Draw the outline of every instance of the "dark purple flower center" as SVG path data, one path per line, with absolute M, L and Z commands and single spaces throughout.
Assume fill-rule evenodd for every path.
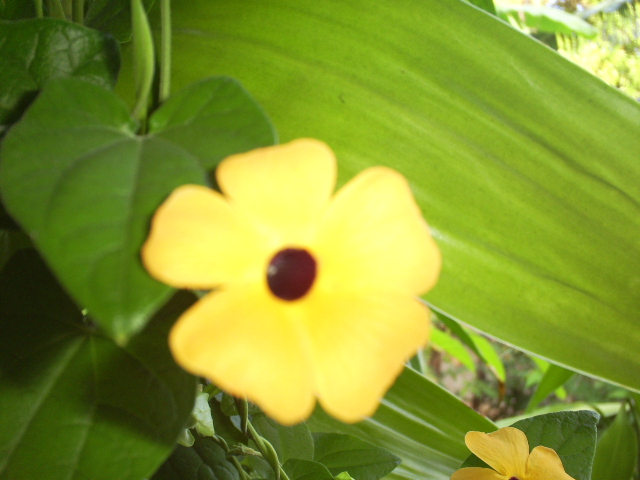
M 512 477 L 508 480 L 519 480 L 519 479 L 515 477 Z
M 299 299 L 308 293 L 312 286 L 316 277 L 317 269 L 317 265 L 315 260 L 308 251 L 302 249 L 288 248 L 280 251 L 272 258 L 269 264 L 267 272 L 267 277 L 268 285 L 272 293 L 277 297 L 284 300 L 291 301 Z

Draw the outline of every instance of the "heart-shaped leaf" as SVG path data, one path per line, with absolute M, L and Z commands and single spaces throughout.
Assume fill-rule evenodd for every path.
M 139 251 L 146 237 L 153 212 L 175 187 L 184 184 L 207 184 L 207 167 L 213 164 L 211 159 L 228 153 L 227 131 L 217 130 L 194 140 L 190 150 L 170 139 L 163 138 L 160 126 L 151 134 L 137 137 L 126 107 L 112 92 L 72 78 L 49 83 L 21 121 L 4 138 L 0 170 L 0 186 L 6 208 L 31 236 L 49 264 L 76 301 L 117 341 L 122 342 L 139 330 L 171 292 L 170 288 L 152 279 L 142 267 Z M 229 96 L 230 102 L 220 99 L 203 104 L 191 101 L 189 93 L 182 97 L 187 107 L 180 109 L 180 104 L 170 103 L 171 111 L 180 110 L 181 123 L 200 122 L 199 117 L 212 118 L 221 110 L 233 122 L 236 116 L 247 121 L 243 129 L 242 121 L 235 122 L 233 146 L 245 151 L 274 141 L 269 121 L 256 106 L 253 117 L 247 113 L 246 103 L 240 103 L 237 92 L 247 95 L 236 82 L 227 78 L 217 78 L 206 83 L 212 98 L 218 90 Z M 255 128 L 260 120 L 265 126 L 261 131 L 269 133 L 256 139 Z M 195 151 L 208 152 L 206 158 L 196 157 Z M 160 108 L 156 115 L 170 118 Z M 176 125 L 167 120 L 168 127 Z
M 168 330 L 180 312 L 193 302 L 193 295 L 185 293 L 176 298 L 150 322 L 146 329 L 124 348 L 98 332 L 69 299 L 33 249 L 15 253 L 0 275 L 0 360 L 0 477 L 21 480 L 40 478 L 51 480 L 77 480 L 89 478 L 93 480 L 138 480 L 150 476 L 169 454 L 192 409 L 195 395 L 195 378 L 187 374 L 174 363 L 167 345 Z

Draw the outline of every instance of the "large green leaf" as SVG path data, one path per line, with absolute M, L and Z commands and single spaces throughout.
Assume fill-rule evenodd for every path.
M 308 423 L 313 432 L 336 432 L 354 435 L 368 442 L 386 449 L 401 458 L 402 463 L 389 475 L 385 478 L 397 480 L 447 480 L 469 454 L 464 442 L 464 435 L 470 430 L 491 431 L 497 429 L 493 423 L 468 407 L 457 398 L 412 369 L 406 368 L 384 399 L 376 414 L 371 418 L 354 425 L 346 425 L 330 417 L 318 408 Z
M 200 77 L 221 72 L 235 76 L 252 92 L 277 125 L 282 141 L 307 135 L 327 141 L 337 152 L 342 180 L 373 164 L 390 165 L 406 175 L 442 250 L 445 264 L 438 286 L 426 297 L 435 308 L 506 342 L 549 359 L 558 364 L 638 390 L 640 386 L 640 255 L 640 104 L 492 16 L 459 0 L 354 0 L 350 1 L 280 0 L 271 1 L 195 0 L 174 4 L 174 86 L 180 86 Z
M 152 279 L 142 267 L 139 252 L 148 231 L 150 218 L 155 210 L 174 188 L 185 183 L 207 184 L 207 171 L 231 149 L 246 150 L 273 143 L 274 135 L 269 121 L 237 82 L 220 76 L 189 88 L 175 102 L 166 102 L 170 112 L 157 111 L 152 133 L 144 136 L 135 136 L 135 127 L 124 104 L 111 92 L 85 82 L 69 79 L 50 82 L 19 123 L 12 128 L 3 141 L 0 168 L 0 184 L 6 208 L 31 236 L 49 264 L 78 303 L 89 311 L 105 330 L 119 342 L 123 342 L 141 328 L 171 292 L 170 288 Z M 233 140 L 228 139 L 230 129 L 211 129 L 208 136 L 189 137 L 189 142 L 173 141 L 171 133 L 186 126 L 215 123 L 221 115 L 233 125 Z M 225 97 L 214 101 L 220 91 Z
M 16 252 L 0 274 L 0 393 L 0 478 L 16 480 L 81 480 L 138 480 L 149 477 L 169 454 L 192 410 L 197 382 L 174 363 L 167 345 L 168 331 L 178 314 L 193 302 L 193 295 L 182 294 L 152 320 L 144 331 L 123 348 L 99 332 L 66 295 L 33 249 Z

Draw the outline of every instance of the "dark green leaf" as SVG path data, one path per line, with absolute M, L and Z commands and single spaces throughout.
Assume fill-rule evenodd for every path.
M 14 253 L 24 248 L 32 247 L 32 244 L 29 238 L 22 232 L 18 230 L 10 230 L 0 229 L 0 270 L 1 270 Z
M 226 77 L 215 77 L 205 79 L 195 83 L 171 96 L 150 119 L 150 132 L 184 148 L 200 160 L 205 169 L 211 170 L 224 158 L 229 155 L 277 143 L 277 135 L 273 126 L 261 108 L 236 80 Z
M 12 20 L 30 18 L 35 17 L 36 13 L 34 3 L 34 1 L 16 0 L 2 0 L 0 3 L 0 20 Z
M 517 422 L 511 425 L 525 432 L 531 450 L 537 446 L 542 445 L 555 450 L 561 458 L 566 472 L 576 480 L 590 480 L 597 435 L 596 426 L 599 418 L 598 414 L 592 411 L 566 411 L 531 417 Z M 466 467 L 476 466 L 490 468 L 473 454 L 461 466 Z
M 401 462 L 400 458 L 383 448 L 372 445 L 358 438 L 351 435 L 335 433 L 313 433 L 315 445 L 314 461 L 322 464 L 334 475 L 347 471 L 352 476 L 360 480 L 378 480 L 393 471 Z
M 445 258 L 439 283 L 428 295 L 429 302 L 449 316 L 504 341 L 575 370 L 640 390 L 640 337 L 637 326 L 640 319 L 640 257 L 629 253 L 640 251 L 640 134 L 640 105 L 537 42 L 465 2 L 434 0 L 325 1 L 307 0 L 196 0 L 173 3 L 174 35 L 173 86 L 185 85 L 204 75 L 227 74 L 237 77 L 268 111 L 283 141 L 308 135 L 328 142 L 338 156 L 341 182 L 370 165 L 388 165 L 406 175 Z
M 240 478 L 236 469 L 226 458 L 224 450 L 209 437 L 196 438 L 193 447 L 177 446 L 171 455 L 153 476 L 151 480 L 236 480 Z
M 464 436 L 469 430 L 488 431 L 495 430 L 495 426 L 491 421 L 477 413 L 441 387 L 408 367 L 404 371 L 387 394 L 375 415 L 371 418 L 353 425 L 344 424 L 330 417 L 318 408 L 308 422 L 312 432 L 325 432 L 330 431 L 354 435 L 370 443 L 385 448 L 402 459 L 401 465 L 389 475 L 389 479 L 433 480 L 447 480 L 469 454 L 464 442 Z
M 621 408 L 613 423 L 605 430 L 598 442 L 594 459 L 591 480 L 630 480 L 635 469 L 638 455 L 638 439 L 636 430 L 632 424 L 632 416 L 626 411 L 626 402 Z
M 320 463 L 308 460 L 290 459 L 284 463 L 283 468 L 290 480 L 333 480 L 334 477 L 326 467 Z
M 106 88 L 111 88 L 115 83 L 120 63 L 118 45 L 113 39 L 94 30 L 75 24 L 59 20 L 45 18 L 16 21 L 0 21 L 0 132 L 19 117 L 43 86 L 52 79 L 67 77 L 75 77 Z
M 527 413 L 533 411 L 537 406 L 542 401 L 549 395 L 573 376 L 575 372 L 563 368 L 554 364 L 550 364 L 543 376 L 528 404 L 526 409 Z
M 261 436 L 267 439 L 272 445 L 276 451 L 280 462 L 283 463 L 290 459 L 314 460 L 314 442 L 308 427 L 304 422 L 293 426 L 287 427 L 281 425 L 270 418 L 263 414 L 255 414 L 251 422 Z
M 94 0 L 87 3 L 88 7 L 85 18 L 85 25 L 110 34 L 114 36 L 119 42 L 128 42 L 131 38 L 131 0 Z M 145 11 L 149 11 L 155 2 L 155 0 L 144 0 Z
M 194 301 L 189 293 L 176 298 L 150 322 L 146 329 L 124 348 L 98 333 L 76 308 L 33 250 L 23 250 L 14 255 L 0 275 L 0 360 L 0 477 L 15 480 L 45 479 L 50 480 L 139 480 L 152 474 L 170 452 L 193 407 L 195 391 L 195 378 L 187 374 L 174 363 L 167 345 L 168 330 L 178 314 Z

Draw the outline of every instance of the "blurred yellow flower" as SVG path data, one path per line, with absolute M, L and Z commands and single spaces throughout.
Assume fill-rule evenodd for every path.
M 469 432 L 465 437 L 465 442 L 468 448 L 479 458 L 494 469 L 475 467 L 463 468 L 457 471 L 452 475 L 451 480 L 575 480 L 565 472 L 561 459 L 554 450 L 543 446 L 537 446 L 530 453 L 527 437 L 521 430 L 511 427 L 506 427 L 489 434 L 478 432 Z
M 282 145 L 264 148 L 226 158 L 218 167 L 215 176 L 223 194 L 202 186 L 188 185 L 177 188 L 156 212 L 141 257 L 151 275 L 173 287 L 212 290 L 181 316 L 171 331 L 169 343 L 176 361 L 186 370 L 209 379 L 232 395 L 245 396 L 282 424 L 294 424 L 310 416 L 317 398 L 327 412 L 345 422 L 356 422 L 372 414 L 403 367 L 403 362 L 427 343 L 430 329 L 429 309 L 416 298 L 433 287 L 440 273 L 441 257 L 404 177 L 391 169 L 377 166 L 363 171 L 334 195 L 337 164 L 330 147 L 317 140 L 301 139 Z

